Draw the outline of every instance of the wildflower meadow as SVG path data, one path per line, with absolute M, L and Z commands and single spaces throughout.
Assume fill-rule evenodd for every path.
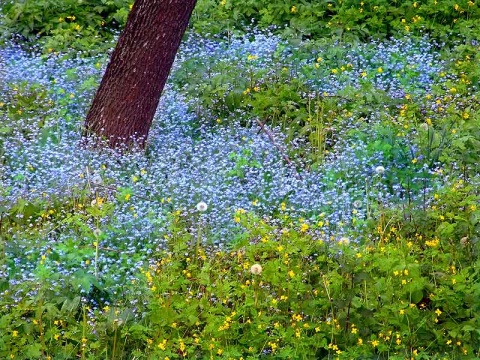
M 480 60 L 479 3 L 457 0 L 385 1 L 199 0 L 164 90 L 145 149 L 100 148 L 82 137 L 83 122 L 133 1 L 41 0 L 0 2 L 0 252 L 0 359 L 159 359 L 351 359 L 440 360 L 480 358 Z

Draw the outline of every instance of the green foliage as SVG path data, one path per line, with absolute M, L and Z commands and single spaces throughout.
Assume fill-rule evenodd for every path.
M 356 246 L 345 237 L 334 243 L 314 235 L 318 225 L 301 220 L 274 226 L 240 210 L 237 214 L 238 220 L 248 230 L 244 241 L 227 251 L 219 251 L 207 257 L 208 251 L 202 252 L 199 259 L 194 259 L 188 234 L 174 233 L 172 247 L 160 256 L 157 266 L 148 270 L 146 277 L 151 292 L 149 326 L 153 331 L 150 350 L 157 357 L 180 355 L 189 358 L 208 356 L 258 358 L 268 357 L 323 358 L 337 355 L 341 358 L 394 358 L 452 355 L 471 359 L 480 339 L 475 332 L 479 320 L 475 298 L 479 290 L 475 284 L 479 276 L 478 269 L 464 265 L 478 263 L 478 244 L 449 244 L 448 240 L 402 238 L 392 225 L 389 229 L 389 234 L 379 242 Z M 427 349 L 420 346 L 423 342 L 431 344 Z
M 92 310 L 80 302 L 80 296 L 74 289 L 79 287 L 87 291 L 100 285 L 94 276 L 78 272 L 72 280 L 72 290 L 51 287 L 59 275 L 49 271 L 49 263 L 57 260 L 55 253 L 62 254 L 62 261 L 75 262 L 75 257 L 69 258 L 68 243 L 40 257 L 32 281 L 11 289 L 1 300 L 0 327 L 4 335 L 0 340 L 0 355 L 23 359 L 46 357 L 59 358 L 97 358 L 102 355 L 108 358 L 206 358 L 226 359 L 243 357 L 251 359 L 292 357 L 301 359 L 358 358 L 402 359 L 406 357 L 423 358 L 473 359 L 478 356 L 480 311 L 477 299 L 480 294 L 479 252 L 480 241 L 474 237 L 460 240 L 456 234 L 446 232 L 442 222 L 431 223 L 411 237 L 405 236 L 402 222 L 393 221 L 369 242 L 357 245 L 345 237 L 333 240 L 322 234 L 322 223 L 283 216 L 284 222 L 271 222 L 239 209 L 235 216 L 245 231 L 241 240 L 229 249 L 198 248 L 196 237 L 184 228 L 182 219 L 175 213 L 168 236 L 167 249 L 156 253 L 151 265 L 128 286 L 141 295 L 148 308 L 140 318 L 132 313 L 126 300 Z M 74 251 L 77 257 L 93 258 L 98 235 L 89 234 L 93 246 Z M 478 223 L 479 210 L 469 208 L 471 223 Z M 439 207 L 455 199 L 446 197 L 439 200 Z M 470 197 L 469 204 L 478 203 L 478 197 Z M 437 235 L 426 235 L 429 230 L 435 231 Z M 427 212 L 436 217 L 434 208 Z M 16 300 L 16 307 L 7 306 Z
M 171 78 L 174 88 L 191 104 L 200 121 L 212 126 L 257 126 L 256 119 L 283 132 L 288 153 L 304 166 L 319 167 L 330 152 L 347 140 L 356 144 L 363 167 L 375 169 L 379 158 L 388 169 L 354 183 L 349 163 L 325 172 L 325 190 L 335 189 L 342 180 L 346 187 L 357 186 L 366 210 L 345 227 L 347 236 L 321 214 L 306 208 L 304 218 L 292 217 L 285 199 L 272 199 L 281 205 L 268 216 L 263 213 L 256 193 L 243 194 L 253 203 L 259 214 L 238 209 L 233 218 L 239 228 L 233 233 L 230 247 L 213 247 L 216 237 L 198 215 L 175 209 L 169 199 L 161 201 L 167 222 L 152 210 L 137 214 L 134 184 L 145 180 L 142 173 L 121 173 L 133 182 L 117 189 L 113 184 L 77 186 L 69 198 L 39 195 L 33 202 L 21 196 L 6 207 L 11 187 L 0 189 L 0 359 L 175 359 L 179 358 L 248 359 L 280 358 L 307 359 L 471 359 L 480 358 L 480 259 L 478 175 L 480 127 L 478 88 L 480 76 L 478 44 L 466 41 L 459 45 L 449 41 L 442 51 L 442 71 L 434 75 L 432 88 L 417 86 L 419 70 L 399 54 L 385 65 L 362 47 L 369 68 L 349 63 L 347 54 L 358 49 L 358 40 L 402 34 L 419 35 L 426 31 L 441 39 L 462 37 L 467 40 L 478 38 L 478 5 L 465 1 L 304 1 L 198 0 L 191 27 L 205 34 L 227 34 L 226 50 L 235 33 L 254 25 L 261 27 L 273 25 L 289 39 L 272 54 L 237 54 L 234 61 L 218 61 L 218 57 L 181 59 Z M 0 105 L 0 177 L 3 165 L 12 164 L 21 169 L 10 181 L 27 186 L 29 176 L 41 176 L 22 153 L 22 143 L 31 142 L 43 146 L 61 142 L 63 132 L 79 128 L 78 110 L 87 105 L 84 98 L 91 97 L 100 75 L 89 73 L 88 77 L 69 69 L 64 76 L 83 96 L 60 87 L 53 78 L 49 84 L 27 81 L 5 84 Z M 123 25 L 129 8 L 127 1 L 12 1 L 3 7 L 2 30 L 40 43 L 45 53 L 76 49 L 88 54 L 104 51 L 102 43 Z M 116 216 L 127 211 L 134 218 L 139 216 L 155 219 L 151 237 L 165 240 L 164 250 L 151 245 L 147 239 L 122 245 L 115 236 L 136 230 Z M 251 149 L 236 148 L 229 154 L 227 181 L 244 183 L 250 171 L 263 167 Z M 403 94 L 394 98 L 374 83 L 382 73 L 384 84 L 395 78 Z M 330 93 L 314 90 L 318 78 L 346 85 Z M 3 152 L 14 133 L 19 153 L 11 160 Z M 132 263 L 143 264 L 143 273 L 124 275 Z M 330 37 L 308 42 L 297 41 L 301 37 Z M 109 235 L 116 249 L 101 245 Z M 148 260 L 135 251 L 137 246 L 149 254 Z M 266 172 L 264 192 L 268 192 L 270 179 Z M 108 267 L 100 265 L 103 254 L 107 255 Z M 19 274 L 19 265 L 30 270 L 28 274 Z M 308 145 L 290 148 L 290 141 Z M 384 200 L 385 192 L 398 198 Z M 59 263 L 68 275 L 58 273 Z M 99 165 L 101 176 L 109 172 Z
M 349 0 L 339 1 L 327 1 L 287 0 L 283 1 L 251 0 L 200 0 L 195 11 L 193 25 L 196 30 L 207 33 L 216 32 L 225 33 L 251 26 L 252 23 L 262 28 L 274 26 L 279 31 L 288 35 L 318 38 L 323 37 L 335 37 L 348 40 L 374 38 L 384 38 L 399 34 L 421 34 L 426 32 L 441 39 L 451 38 L 452 34 L 460 34 L 470 39 L 478 38 L 478 31 L 475 23 L 480 15 L 480 11 L 477 4 L 471 1 L 438 1 L 434 0 L 412 1 L 388 1 L 384 0 L 364 1 Z
M 69 49 L 73 49 L 87 53 L 99 52 L 101 45 L 111 47 L 111 43 L 107 43 L 112 37 L 114 32 L 119 30 L 126 23 L 130 1 L 124 0 L 107 0 L 97 1 L 87 0 L 83 1 L 71 0 L 60 1 L 48 0 L 35 1 L 23 0 L 21 1 L 7 2 L 1 9 L 2 18 L 0 27 L 5 35 L 20 36 L 18 40 L 39 41 L 44 52 L 65 52 Z
M 271 57 L 249 54 L 235 62 L 217 61 L 215 55 L 206 60 L 193 57 L 184 60 L 179 70 L 172 73 L 171 79 L 178 91 L 182 91 L 192 100 L 191 107 L 201 117 L 217 120 L 210 125 L 217 123 L 225 125 L 239 116 L 246 119 L 241 121 L 244 126 L 257 126 L 255 119 L 271 127 L 280 128 L 286 136 L 286 143 L 300 138 L 312 145 L 312 151 L 308 156 L 313 164 L 319 164 L 334 143 L 334 130 L 346 117 L 351 116 L 352 102 L 357 96 L 357 90 L 347 88 L 341 96 L 313 91 L 308 83 L 308 79 L 327 77 L 332 70 L 347 66 L 342 59 L 342 50 L 330 48 L 322 43 L 321 48 L 325 45 L 327 60 L 319 59 L 312 64 L 300 64 L 311 56 L 311 51 L 317 52 L 318 48 L 308 46 L 293 50 L 289 58 L 285 60 L 286 45 L 280 45 L 278 50 Z M 364 97 L 371 96 L 365 102 L 368 108 L 385 100 L 374 88 L 364 92 Z M 272 68 L 266 69 L 261 65 L 264 60 L 276 65 Z M 361 104 L 357 100 L 356 105 L 360 112 Z M 287 66 L 288 59 L 294 62 Z M 346 72 L 342 78 L 349 77 Z
M 337 1 L 323 1 L 291 0 L 279 1 L 257 0 L 199 0 L 192 17 L 191 25 L 195 31 L 209 36 L 217 34 L 229 35 L 244 31 L 254 26 L 261 28 L 271 28 L 277 33 L 281 33 L 288 37 L 305 38 L 333 38 L 350 41 L 365 40 L 371 38 L 386 38 L 401 34 L 422 35 L 426 33 L 441 40 L 450 40 L 454 37 L 459 38 L 476 39 L 480 36 L 476 24 L 480 16 L 480 9 L 474 2 L 465 0 L 457 1 L 452 0 L 444 1 L 429 0 L 415 1 L 393 1 L 379 0 L 360 2 L 355 0 Z M 121 29 L 125 23 L 131 4 L 131 0 L 81 0 L 67 0 L 57 1 L 49 0 L 33 1 L 24 0 L 7 2 L 2 8 L 1 28 L 5 34 L 16 35 L 28 41 L 39 41 L 44 52 L 64 52 L 68 49 L 74 49 L 87 54 L 100 52 L 112 46 L 112 34 Z

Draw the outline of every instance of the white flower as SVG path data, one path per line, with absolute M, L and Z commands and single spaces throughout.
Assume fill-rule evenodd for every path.
M 99 236 L 103 233 L 102 232 L 100 229 L 96 228 L 93 232 L 93 233 L 96 238 L 101 237 Z
M 252 265 L 250 270 L 252 274 L 257 275 L 261 274 L 262 270 L 263 270 L 261 265 L 259 264 L 256 264 Z
M 204 202 L 203 201 L 199 202 L 196 206 L 197 210 L 201 212 L 204 212 L 208 209 L 208 205 Z
M 385 168 L 384 167 L 380 165 L 381 166 L 377 166 L 375 169 L 375 172 L 380 175 L 384 173 L 385 172 Z
M 358 208 L 362 207 L 362 201 L 358 200 L 357 200 L 353 202 L 353 206 L 356 208 Z

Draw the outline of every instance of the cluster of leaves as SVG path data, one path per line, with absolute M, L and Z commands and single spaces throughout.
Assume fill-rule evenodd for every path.
M 414 235 L 408 237 L 402 221 L 394 219 L 387 224 L 381 223 L 386 213 L 375 213 L 380 231 L 363 245 L 355 244 L 348 237 L 337 238 L 325 234 L 322 221 L 291 218 L 281 210 L 283 220 L 265 219 L 239 209 L 234 218 L 246 230 L 228 250 L 199 245 L 202 223 L 197 217 L 199 233 L 186 232 L 187 222 L 177 213 L 172 214 L 172 225 L 166 234 L 167 248 L 154 254 L 149 266 L 126 286 L 136 298 L 119 298 L 109 305 L 104 302 L 94 307 L 84 299 L 94 297 L 98 282 L 93 275 L 77 274 L 70 287 L 55 286 L 60 275 L 51 271 L 57 261 L 76 261 L 74 255 L 94 261 L 96 253 L 109 250 L 94 248 L 100 236 L 83 226 L 93 246 L 79 247 L 70 254 L 67 243 L 39 257 L 33 280 L 9 287 L 0 300 L 0 355 L 5 358 L 25 359 L 40 358 L 149 358 L 203 358 L 226 359 L 297 358 L 379 358 L 384 359 L 425 358 L 472 359 L 478 357 L 480 319 L 479 314 L 480 278 L 479 267 L 480 243 L 474 228 L 462 228 L 463 239 L 446 230 L 445 223 L 455 224 L 456 218 L 464 218 L 471 225 L 478 223 L 479 210 L 474 207 L 479 197 L 472 194 L 472 186 L 464 184 L 456 188 L 471 194 L 465 203 L 452 203 L 456 200 L 443 193 L 427 213 L 438 220 L 438 211 L 457 211 L 455 218 L 425 225 Z M 83 296 L 74 289 L 79 286 L 87 291 Z M 135 310 L 132 303 L 142 307 L 142 311 Z
M 452 32 L 463 35 L 471 39 L 478 37 L 475 21 L 480 17 L 480 11 L 477 4 L 471 1 L 439 1 L 433 0 L 411 1 L 388 1 L 384 0 L 364 1 L 345 0 L 341 1 L 307 1 L 289 0 L 280 2 L 245 0 L 205 0 L 198 3 L 193 24 L 196 29 L 205 32 L 222 33 L 251 26 L 252 22 L 261 27 L 275 27 L 286 35 L 313 37 L 328 37 L 335 36 L 339 38 L 364 40 L 373 37 L 388 37 L 402 33 L 419 33 L 423 31 L 444 39 L 448 38 Z
M 429 34 L 433 37 L 445 40 L 458 36 L 476 40 L 479 36 L 476 24 L 480 16 L 480 9 L 474 1 L 460 0 L 439 1 L 433 0 L 411 1 L 394 1 L 378 0 L 361 2 L 350 0 L 338 1 L 303 1 L 291 0 L 279 2 L 246 0 L 199 0 L 191 21 L 192 27 L 198 32 L 205 34 L 230 34 L 237 31 L 244 31 L 253 25 L 262 28 L 270 28 L 287 36 L 315 38 L 324 37 L 351 40 L 365 40 L 371 38 L 386 38 L 400 34 Z M 44 51 L 64 51 L 71 48 L 89 53 L 98 51 L 98 47 L 125 23 L 131 4 L 130 0 L 116 0 L 88 1 L 65 0 L 59 1 L 43 0 L 34 2 L 24 1 L 7 2 L 2 8 L 2 21 L 1 29 L 8 34 L 14 34 L 31 41 L 39 38 Z
M 32 42 L 39 42 L 44 52 L 65 52 L 70 49 L 86 53 L 99 52 L 99 48 L 108 48 L 113 45 L 107 40 L 113 39 L 113 35 L 125 24 L 131 2 L 126 0 L 79 1 L 75 0 L 66 0 L 62 1 L 44 0 L 32 2 L 27 0 L 21 1 L 8 1 L 1 7 L 1 23 L 0 28 L 4 35 L 11 36 L 22 42 L 26 41 L 31 46 Z
M 442 72 L 428 75 L 433 85 L 427 84 L 416 65 L 405 63 L 404 54 L 397 54 L 396 63 L 355 62 L 356 45 L 342 46 L 323 40 L 304 43 L 279 44 L 273 53 L 259 51 L 240 55 L 236 61 L 218 61 L 218 53 L 182 59 L 181 67 L 172 73 L 171 79 L 176 89 L 186 94 L 198 116 L 213 124 L 221 124 L 240 119 L 244 126 L 257 126 L 255 119 L 283 131 L 287 143 L 301 139 L 311 145 L 309 150 L 301 149 L 312 165 L 321 163 L 338 139 L 338 132 L 345 126 L 356 132 L 349 133 L 368 146 L 370 154 L 381 153 L 385 159 L 399 165 L 390 173 L 393 178 L 401 178 L 404 183 L 425 165 L 428 171 L 441 164 L 454 164 L 472 169 L 479 156 L 474 150 L 479 144 L 476 136 L 480 104 L 475 92 L 479 83 L 478 48 L 476 44 L 466 44 L 445 48 L 441 56 L 445 58 Z M 371 57 L 371 53 L 363 48 L 361 58 Z M 365 132 L 365 128 L 375 129 L 373 137 Z M 389 83 L 400 82 L 396 91 Z M 225 51 L 230 51 L 230 45 L 225 45 Z M 414 83 L 425 87 L 420 89 Z
M 345 101 L 339 101 L 339 97 L 321 93 L 311 94 L 311 89 L 297 77 L 297 73 L 281 66 L 281 52 L 273 57 L 278 62 L 274 69 L 263 69 L 256 61 L 257 56 L 249 55 L 244 66 L 238 68 L 238 63 L 218 62 L 207 63 L 201 59 L 191 58 L 182 63 L 182 69 L 173 73 L 172 78 L 174 85 L 192 99 L 192 108 L 196 110 L 198 115 L 213 124 L 227 124 L 239 117 L 243 125 L 249 127 L 258 125 L 255 119 L 270 126 L 280 128 L 286 136 L 287 143 L 299 138 L 306 139 L 314 147 L 312 157 L 319 161 L 323 158 L 325 151 L 333 145 L 332 130 L 340 121 L 337 117 L 338 114 L 345 115 Z

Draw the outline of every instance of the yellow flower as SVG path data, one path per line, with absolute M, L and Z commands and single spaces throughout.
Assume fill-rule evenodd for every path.
M 293 314 L 292 316 L 292 320 L 296 321 L 299 322 L 297 321 L 302 321 L 302 315 L 298 314 Z
M 443 313 L 442 312 L 441 310 L 437 308 L 435 311 L 436 315 L 439 316 Z
M 425 241 L 425 243 L 426 245 L 430 247 L 436 247 L 438 246 L 440 242 L 439 239 L 435 239 L 428 241 L 429 240 Z M 444 218 L 442 215 L 440 218 Z
M 164 351 L 166 350 L 166 348 L 167 340 L 164 339 L 163 341 L 158 344 L 158 348 L 159 348 Z
M 383 73 L 383 68 L 381 67 L 380 66 L 377 70 L 378 73 Z
M 15 329 L 12 333 L 12 337 L 17 337 L 18 335 L 18 331 L 16 330 Z
M 308 224 L 304 223 L 302 223 L 300 230 L 302 232 L 306 232 L 308 230 L 309 226 Z
M 377 347 L 379 344 L 379 342 L 377 340 L 373 340 L 372 342 L 371 340 L 371 344 L 373 347 Z
M 292 6 L 291 9 L 291 13 L 296 13 L 297 11 L 296 6 Z

